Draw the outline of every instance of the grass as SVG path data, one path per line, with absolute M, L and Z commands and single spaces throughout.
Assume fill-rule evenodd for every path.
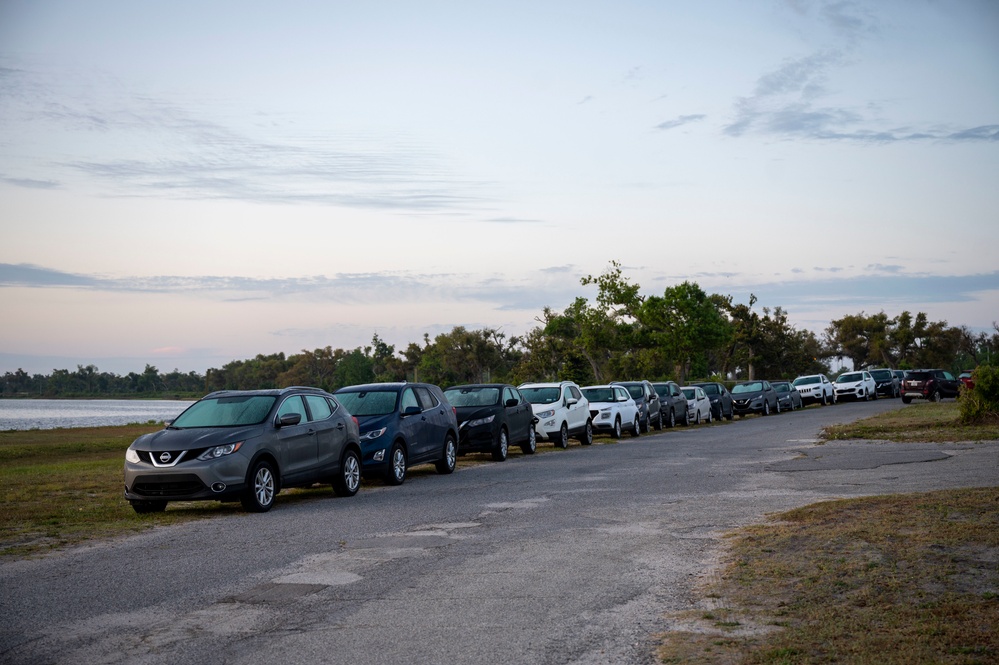
M 700 608 L 668 617 L 676 629 L 662 636 L 658 655 L 662 663 L 728 663 L 776 665 L 824 663 L 906 665 L 929 663 L 972 665 L 999 661 L 999 486 L 825 502 L 789 511 L 731 535 L 721 575 L 701 590 Z M 999 435 L 993 423 L 971 428 L 958 425 L 956 404 L 922 404 L 827 430 L 827 439 L 873 438 L 896 442 L 998 441 Z
M 823 436 L 829 440 L 849 439 L 868 439 L 901 442 L 999 441 L 999 422 L 993 421 L 979 425 L 964 425 L 959 422 L 959 406 L 957 402 L 942 402 L 938 403 L 916 403 L 906 408 L 884 413 L 852 423 L 827 427 Z

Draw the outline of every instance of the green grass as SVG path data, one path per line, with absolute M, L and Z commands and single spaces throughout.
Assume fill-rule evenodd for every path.
M 868 439 L 906 442 L 999 441 L 999 421 L 991 421 L 976 425 L 965 425 L 960 423 L 959 406 L 957 402 L 917 403 L 902 409 L 884 413 L 852 423 L 827 427 L 824 432 L 824 437 L 831 440 L 844 439 Z

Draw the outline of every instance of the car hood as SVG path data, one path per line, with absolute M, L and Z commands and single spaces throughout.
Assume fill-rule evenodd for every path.
M 757 391 L 735 393 L 734 392 L 732 396 L 734 400 L 753 399 L 765 396 L 764 395 L 764 391 L 759 390 Z
M 471 406 L 455 407 L 457 419 L 459 423 L 474 419 L 483 418 L 499 413 L 500 408 L 494 404 L 490 406 Z
M 202 428 L 178 429 L 166 429 L 144 435 L 135 440 L 132 445 L 134 449 L 146 451 L 160 451 L 189 450 L 227 444 L 246 440 L 260 435 L 264 428 L 260 425 L 246 427 Z
M 396 412 L 387 414 L 367 416 L 354 416 L 357 418 L 360 434 L 364 434 L 370 431 L 385 427 L 389 427 L 395 424 Z
M 836 382 L 835 386 L 839 388 L 855 388 L 864 385 L 865 381 L 861 380 L 862 381 L 840 382 Z

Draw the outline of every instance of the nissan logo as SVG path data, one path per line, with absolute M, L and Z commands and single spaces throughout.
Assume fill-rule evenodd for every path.
M 171 454 L 168 452 L 163 452 L 159 457 L 160 461 L 163 463 L 168 463 L 171 459 Z

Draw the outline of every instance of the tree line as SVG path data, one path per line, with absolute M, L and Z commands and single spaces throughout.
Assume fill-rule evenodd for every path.
M 999 346 L 999 325 L 993 323 L 994 333 L 976 332 L 905 311 L 892 318 L 884 313 L 847 315 L 830 323 L 821 337 L 791 325 L 783 307 L 755 309 L 757 298 L 751 295 L 748 303 L 735 303 L 731 296 L 706 293 L 697 283 L 688 281 L 666 288 L 661 295 L 641 295 L 639 285 L 627 279 L 616 261 L 602 274 L 582 278 L 581 285 L 598 287 L 594 302 L 580 296 L 561 312 L 545 307 L 535 327 L 522 336 L 510 336 L 491 328 L 471 330 L 458 326 L 431 339 L 428 335 L 398 351 L 375 334 L 370 345 L 348 350 L 328 346 L 286 356 L 283 352 L 233 362 L 201 373 L 162 372 L 147 363 L 143 372 L 123 376 L 100 371 L 94 364 L 32 376 L 20 369 L 3 374 L 0 397 L 35 396 L 195 396 L 221 389 L 240 390 L 311 384 L 331 391 L 343 386 L 382 381 L 424 381 L 444 386 L 474 382 L 522 382 L 566 379 L 585 384 L 640 378 L 685 382 L 696 379 L 792 378 L 801 374 L 830 373 L 831 361 L 848 359 L 854 368 L 878 366 L 902 369 L 937 367 L 958 371 L 983 364 L 992 364 Z

